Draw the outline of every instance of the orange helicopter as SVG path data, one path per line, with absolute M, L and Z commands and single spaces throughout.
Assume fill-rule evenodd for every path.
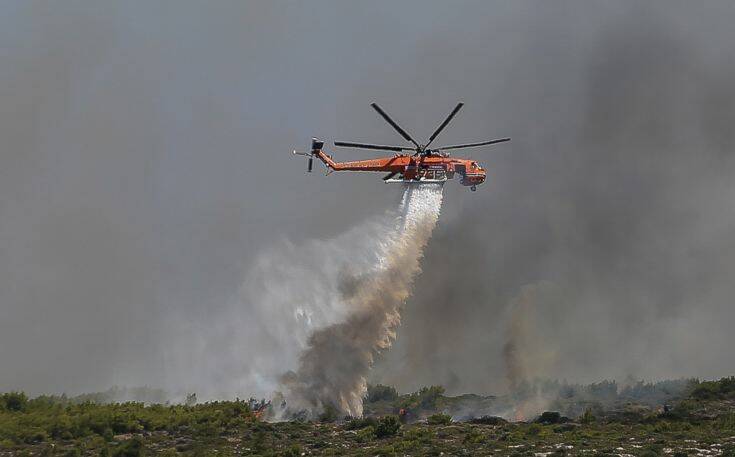
M 327 174 L 336 171 L 388 172 L 383 179 L 386 182 L 419 183 L 431 182 L 442 183 L 459 175 L 461 184 L 470 187 L 473 192 L 477 186 L 486 180 L 486 171 L 479 163 L 471 159 L 450 158 L 447 151 L 451 150 L 483 146 L 509 141 L 510 137 L 481 142 L 447 146 L 432 149 L 428 147 L 465 104 L 459 103 L 433 133 L 425 145 L 419 144 L 375 103 L 370 104 L 403 138 L 414 145 L 408 147 L 335 141 L 334 146 L 397 152 L 391 157 L 381 157 L 372 159 L 346 162 L 337 162 L 322 150 L 324 142 L 313 137 L 311 152 L 292 151 L 294 154 L 308 156 L 308 172 L 312 172 L 314 156 L 320 159 L 328 168 Z M 404 151 L 414 151 L 411 153 L 404 153 Z

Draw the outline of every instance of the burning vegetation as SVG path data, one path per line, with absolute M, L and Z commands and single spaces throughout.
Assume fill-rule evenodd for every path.
M 480 414 L 514 401 L 512 397 L 446 396 L 441 387 L 433 386 L 408 394 L 400 394 L 389 386 L 370 386 L 364 398 L 364 418 L 343 418 L 325 417 L 320 421 L 303 420 L 269 423 L 258 420 L 258 411 L 271 406 L 266 402 L 251 400 L 172 405 L 104 402 L 105 393 L 75 397 L 43 396 L 31 399 L 21 393 L 0 394 L 0 455 L 92 455 L 137 456 L 159 453 L 163 455 L 243 455 L 286 456 L 315 455 L 424 455 L 428 453 L 451 455 L 516 455 L 528 453 L 559 456 L 591 453 L 603 455 L 681 455 L 726 456 L 735 452 L 735 377 L 718 381 L 677 380 L 654 383 L 635 382 L 621 387 L 612 381 L 580 386 L 547 381 L 536 388 L 556 394 L 560 411 L 548 411 L 526 422 L 510 422 L 496 416 L 457 416 L 472 406 Z M 412 416 L 393 414 L 400 409 L 406 409 Z M 566 414 L 586 408 L 580 416 Z

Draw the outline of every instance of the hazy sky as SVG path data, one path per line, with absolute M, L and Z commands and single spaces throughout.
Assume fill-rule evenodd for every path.
M 0 388 L 34 392 L 77 392 L 103 389 L 115 384 L 169 386 L 168 353 L 190 349 L 170 339 L 169 326 L 192 322 L 192 340 L 205 341 L 219 331 L 206 323 L 233 302 L 256 255 L 274 245 L 334 237 L 395 205 L 400 191 L 371 175 L 305 174 L 305 162 L 290 155 L 292 148 L 306 148 L 312 136 L 400 145 L 400 138 L 368 106 L 377 101 L 416 137 L 426 138 L 458 100 L 467 104 L 435 144 L 446 144 L 511 136 L 513 142 L 467 153 L 488 167 L 489 180 L 473 194 L 454 183 L 447 184 L 442 215 L 427 252 L 395 346 L 377 366 L 375 378 L 404 388 L 443 383 L 455 391 L 496 391 L 505 387 L 502 348 L 510 305 L 523 286 L 553 283 L 552 296 L 538 295 L 536 326 L 555 354 L 539 375 L 585 381 L 614 377 L 718 376 L 733 373 L 735 241 L 734 174 L 735 123 L 735 5 L 730 2 L 661 1 L 293 2 L 81 2 L 5 2 L 0 17 Z M 344 160 L 375 156 L 369 151 L 337 150 L 334 157 Z M 207 377 L 197 372 L 195 388 Z M 248 344 L 247 335 L 232 344 Z

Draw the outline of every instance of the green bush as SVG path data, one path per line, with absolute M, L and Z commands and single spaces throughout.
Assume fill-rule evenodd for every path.
M 527 435 L 531 436 L 535 436 L 539 435 L 542 429 L 540 424 L 538 423 L 533 423 L 528 427 L 526 431 Z
M 376 437 L 381 438 L 395 436 L 401 426 L 401 424 L 398 417 L 393 415 L 381 417 L 375 429 L 375 433 Z
M 473 424 L 496 425 L 503 425 L 509 423 L 505 419 L 501 418 L 502 417 L 485 415 L 478 418 L 472 418 L 469 422 Z
M 480 444 L 486 442 L 486 438 L 481 431 L 475 428 L 472 428 L 467 431 L 467 433 L 463 439 L 463 443 L 468 444 Z
M 644 450 L 640 453 L 640 457 L 657 457 L 662 454 L 655 449 L 649 448 Z
M 414 441 L 421 444 L 426 444 L 430 445 L 437 436 L 435 430 L 427 427 L 414 427 L 407 430 L 404 434 L 404 438 L 410 441 Z
M 10 392 L 1 395 L 0 398 L 0 404 L 2 408 L 8 411 L 15 412 L 21 411 L 25 409 L 28 403 L 28 399 L 24 392 Z
M 410 394 L 401 398 L 400 407 L 410 409 L 426 409 L 431 410 L 437 408 L 437 402 L 443 395 L 445 391 L 442 386 L 432 386 L 428 387 L 423 387 L 418 391 Z
M 367 390 L 366 401 L 369 403 L 385 400 L 386 401 L 393 401 L 399 398 L 398 393 L 394 387 L 379 384 L 374 386 L 368 385 Z
M 369 426 L 358 431 L 356 437 L 357 441 L 361 443 L 365 443 L 371 441 L 376 435 L 375 431 L 377 427 Z
M 553 411 L 544 411 L 534 422 L 545 424 L 556 424 L 564 421 L 565 417 L 564 419 L 559 412 Z
M 138 457 L 142 455 L 144 450 L 143 443 L 140 439 L 136 437 L 123 443 L 114 450 L 112 454 L 113 457 Z
M 735 376 L 724 378 L 717 381 L 706 381 L 696 384 L 691 394 L 692 397 L 698 400 L 705 400 L 726 399 L 735 396 Z
M 302 453 L 302 449 L 301 448 L 298 444 L 294 444 L 287 449 L 282 453 L 282 457 L 301 457 Z
M 362 429 L 368 427 L 376 427 L 378 423 L 377 419 L 373 417 L 367 417 L 363 418 L 360 418 L 349 420 L 345 426 L 345 430 L 355 430 Z
M 430 425 L 447 425 L 451 424 L 452 420 L 451 416 L 446 414 L 438 413 L 432 415 L 427 418 L 427 423 Z
M 64 457 L 81 457 L 81 452 L 79 448 L 75 447 L 68 450 L 64 453 Z

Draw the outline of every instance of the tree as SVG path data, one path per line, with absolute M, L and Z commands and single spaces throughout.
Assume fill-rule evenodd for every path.
M 390 416 L 385 416 L 380 419 L 375 429 L 375 433 L 376 437 L 381 438 L 393 436 L 397 433 L 401 426 L 398 416 L 388 415 Z
M 22 392 L 11 392 L 3 394 L 0 398 L 0 404 L 4 405 L 4 408 L 9 411 L 19 411 L 24 410 L 28 402 L 27 396 Z
M 388 401 L 395 401 L 398 397 L 398 392 L 394 387 L 378 384 L 374 386 L 368 384 L 366 399 L 368 403 L 371 403 L 383 400 Z

